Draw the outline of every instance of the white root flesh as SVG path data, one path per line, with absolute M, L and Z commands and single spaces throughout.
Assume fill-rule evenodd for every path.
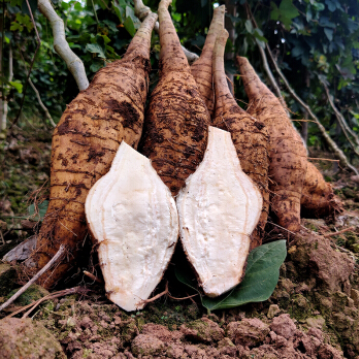
M 204 158 L 195 173 L 186 180 L 186 187 L 182 189 L 177 200 L 180 223 L 180 235 L 183 246 L 189 260 L 196 271 L 204 291 L 210 297 L 218 296 L 239 284 L 244 274 L 244 269 L 250 246 L 250 237 L 259 219 L 262 208 L 262 198 L 258 189 L 248 176 L 242 171 L 230 133 L 213 127 L 209 127 L 208 143 Z
M 150 160 L 136 151 L 123 141 L 120 146 L 109 172 L 104 176 L 92 187 L 87 198 L 85 208 L 90 231 L 99 243 L 98 249 L 99 259 L 105 281 L 105 287 L 109 299 L 126 311 L 141 310 L 161 279 L 173 253 L 178 236 L 178 216 L 174 200 L 170 192 L 151 165 Z
M 89 83 L 83 63 L 79 57 L 71 50 L 67 41 L 66 42 L 64 23 L 62 19 L 58 15 L 51 4 L 50 0 L 39 0 L 38 5 L 40 12 L 47 18 L 50 23 L 53 32 L 54 42 L 54 49 L 58 54 L 66 63 L 69 70 L 75 78 L 77 85 L 80 91 L 87 90 Z

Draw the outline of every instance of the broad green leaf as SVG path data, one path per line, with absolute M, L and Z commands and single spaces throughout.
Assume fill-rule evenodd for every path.
M 132 20 L 134 24 L 137 19 L 134 13 L 134 11 L 130 6 L 126 6 L 126 18 L 129 17 L 132 19 Z
M 292 19 L 300 15 L 296 7 L 293 5 L 292 0 L 282 0 L 278 8 L 274 2 L 271 2 L 271 19 L 274 20 L 278 20 L 282 22 L 284 26 L 288 29 L 290 29 L 292 21 Z
M 107 25 L 110 30 L 114 32 L 118 32 L 118 28 L 117 30 L 116 25 L 113 21 L 106 19 L 102 21 L 104 22 L 103 23 Z
M 252 33 L 253 31 L 253 27 L 251 22 L 252 21 L 248 19 L 248 20 L 245 21 L 245 27 L 248 32 L 248 33 Z
M 319 12 L 324 10 L 325 9 L 325 5 L 321 3 L 316 2 L 312 2 L 314 3 L 312 4 L 315 9 Z
M 210 298 L 206 296 L 201 296 L 202 305 L 210 311 L 215 310 L 232 308 L 253 302 L 259 302 L 267 300 L 273 292 L 277 284 L 279 277 L 279 269 L 286 257 L 286 240 L 281 240 L 262 245 L 254 249 L 248 256 L 246 272 L 242 283 L 230 291 L 216 298 Z M 195 282 L 189 270 L 180 270 L 176 268 L 175 275 L 179 281 L 197 291 Z
M 127 17 L 124 23 L 124 25 L 125 29 L 129 32 L 132 37 L 134 36 L 136 31 L 135 28 L 134 24 L 131 17 Z
M 90 69 L 91 71 L 95 73 L 100 69 L 103 67 L 103 63 L 96 62 L 96 63 L 91 64 Z
M 258 28 L 255 28 L 253 33 L 256 39 L 260 41 L 261 42 L 266 43 L 269 41 L 263 36 L 263 32 Z
M 202 300 L 202 304 L 209 310 L 223 309 L 232 308 L 253 302 L 260 302 L 268 299 L 273 292 L 277 284 L 279 277 L 279 269 L 286 257 L 286 240 L 280 240 L 263 245 L 252 251 L 248 257 L 247 266 L 245 276 L 241 284 L 232 290 L 229 294 L 221 296 L 217 298 L 209 298 L 207 297 Z
M 14 7 L 14 6 L 18 6 L 21 7 L 22 5 L 23 0 L 10 0 L 10 5 Z
M 271 4 L 271 9 L 270 16 L 271 20 L 277 21 L 278 19 L 279 21 L 280 14 L 279 10 L 276 4 L 272 1 Z
M 23 89 L 23 85 L 22 84 L 19 80 L 14 80 L 16 81 L 10 81 L 9 84 L 17 90 L 17 92 L 21 94 Z
M 28 207 L 28 212 L 29 216 L 33 219 L 37 221 L 42 221 L 46 213 L 48 207 L 49 201 L 46 200 L 44 201 L 38 205 L 38 212 L 35 216 L 35 206 L 36 205 L 32 204 Z
M 102 58 L 106 58 L 103 48 L 98 44 L 96 43 L 92 44 L 88 44 L 86 45 L 86 49 L 88 52 L 98 54 L 98 57 Z
M 329 41 L 332 41 L 333 39 L 333 32 L 334 32 L 333 30 L 328 28 L 324 28 L 324 32 L 326 35 Z
M 121 6 L 120 6 L 114 1 L 112 1 L 112 6 L 117 16 L 122 24 L 124 23 L 125 13 L 125 9 Z

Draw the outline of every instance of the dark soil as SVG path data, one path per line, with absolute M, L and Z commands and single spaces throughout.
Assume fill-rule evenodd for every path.
M 127 313 L 108 301 L 104 294 L 103 284 L 95 282 L 83 274 L 83 270 L 88 270 L 101 277 L 96 271 L 96 258 L 86 257 L 83 266 L 62 285 L 66 287 L 82 286 L 92 290 L 87 294 L 76 294 L 45 301 L 28 315 L 31 319 L 21 319 L 22 313 L 12 319 L 1 319 L 0 324 L 0 358 L 90 358 L 94 359 L 147 358 L 313 358 L 359 358 L 359 261 L 359 180 L 347 173 L 339 172 L 333 175 L 333 168 L 323 161 L 326 180 L 332 180 L 336 192 L 343 200 L 346 211 L 331 225 L 320 219 L 302 219 L 303 232 L 294 237 L 289 237 L 288 233 L 267 225 L 266 241 L 288 238 L 288 256 L 281 268 L 279 282 L 271 298 L 265 302 L 247 305 L 234 309 L 205 313 L 197 297 L 179 301 L 164 296 L 149 305 L 141 312 Z M 39 202 L 47 196 L 46 188 L 49 172 L 51 132 L 35 130 L 10 133 L 0 149 L 1 158 L 0 227 L 6 243 L 0 246 L 1 256 L 18 242 L 26 238 L 38 228 L 25 222 L 30 197 Z M 48 293 L 34 285 L 0 316 L 4 318 L 21 307 L 41 298 Z M 0 262 L 0 273 L 7 273 L 0 282 L 0 303 L 4 302 L 18 286 L 14 281 L 14 271 Z M 168 280 L 170 293 L 178 298 L 192 294 L 177 282 L 171 273 L 171 266 L 154 295 L 163 291 Z M 325 238 L 325 234 L 354 226 L 354 230 Z M 313 157 L 319 157 L 317 152 Z

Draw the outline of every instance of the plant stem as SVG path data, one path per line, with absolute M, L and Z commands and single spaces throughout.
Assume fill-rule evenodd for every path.
M 99 25 L 99 21 L 97 15 L 97 13 L 95 7 L 94 0 L 91 0 L 92 4 L 95 17 L 97 24 L 98 25 Z

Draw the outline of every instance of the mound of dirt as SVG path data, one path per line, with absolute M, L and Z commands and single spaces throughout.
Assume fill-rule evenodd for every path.
M 66 358 L 60 344 L 52 334 L 38 322 L 32 323 L 31 319 L 25 319 L 9 318 L 0 321 L 0 358 L 5 359 L 21 358 L 32 359 L 59 359 Z

